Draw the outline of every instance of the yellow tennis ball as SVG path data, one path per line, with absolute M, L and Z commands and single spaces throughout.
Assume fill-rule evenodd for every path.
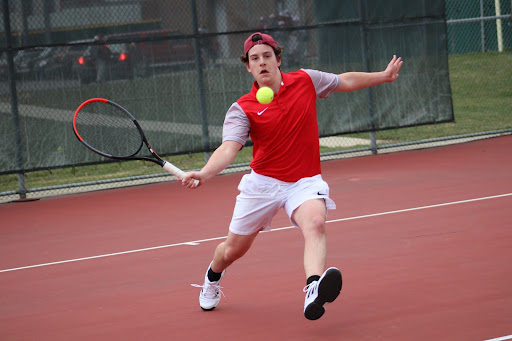
M 257 100 L 262 104 L 268 104 L 272 101 L 274 97 L 274 93 L 272 89 L 264 86 L 264 87 L 259 88 L 256 95 Z

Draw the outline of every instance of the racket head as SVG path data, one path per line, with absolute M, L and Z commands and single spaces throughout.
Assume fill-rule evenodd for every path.
M 73 129 L 76 136 L 81 143 L 94 152 L 107 158 L 120 159 L 147 159 L 134 157 L 141 149 L 145 140 L 144 134 L 140 126 L 134 117 L 125 109 L 119 105 L 106 99 L 100 98 L 93 98 L 86 101 L 79 106 L 76 111 L 73 118 Z

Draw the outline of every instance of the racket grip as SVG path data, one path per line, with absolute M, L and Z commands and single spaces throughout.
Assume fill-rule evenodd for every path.
M 165 170 L 179 178 L 183 178 L 185 176 L 185 172 L 180 169 L 169 162 L 165 161 L 164 160 L 164 165 L 162 166 Z M 194 180 L 194 181 L 196 188 L 199 182 L 198 180 Z

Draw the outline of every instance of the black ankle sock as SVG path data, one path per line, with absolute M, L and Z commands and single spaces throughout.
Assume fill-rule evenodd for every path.
M 316 275 L 312 275 L 314 276 L 310 276 L 307 280 L 307 285 L 308 285 L 314 281 L 318 281 L 320 278 L 320 276 Z
M 221 276 L 222 273 L 218 273 L 214 272 L 211 268 L 209 268 L 207 276 L 210 282 L 215 282 L 219 280 L 220 280 Z

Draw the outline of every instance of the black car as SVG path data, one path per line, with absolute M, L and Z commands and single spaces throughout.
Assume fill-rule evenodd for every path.
M 34 70 L 41 79 L 72 79 L 77 77 L 73 73 L 73 64 L 77 62 L 78 58 L 83 55 L 88 46 L 80 43 L 89 43 L 93 40 L 81 40 L 70 42 L 71 45 L 56 47 L 52 48 L 52 52 L 47 54 L 45 58 L 40 59 L 34 67 Z
M 195 59 L 195 52 L 192 40 L 187 38 L 181 39 L 171 39 L 182 35 L 179 31 L 167 30 L 156 30 L 152 31 L 146 31 L 112 34 L 108 36 L 108 40 L 111 44 L 111 49 L 116 55 L 125 60 L 125 77 L 145 77 L 156 74 L 159 74 L 168 70 L 179 70 L 188 69 L 194 65 Z
M 76 62 L 73 66 L 74 70 L 78 75 L 81 84 L 87 84 L 95 81 L 97 74 L 97 59 L 95 56 L 95 49 L 102 47 L 108 49 L 108 56 L 105 73 L 105 81 L 121 79 L 131 79 L 134 75 L 132 61 L 131 57 L 125 49 L 124 44 L 114 44 L 110 45 L 92 45 L 87 48 L 82 55 L 77 58 Z

